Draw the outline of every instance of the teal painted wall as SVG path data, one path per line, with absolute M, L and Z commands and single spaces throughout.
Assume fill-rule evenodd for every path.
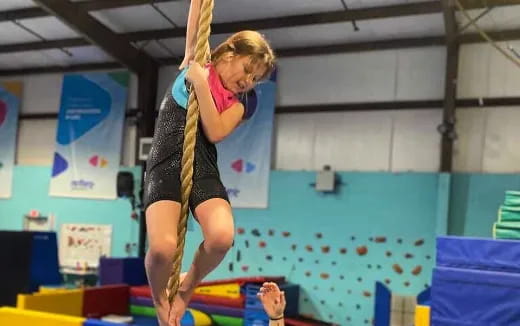
M 343 325 L 369 325 L 373 316 L 374 281 L 386 282 L 391 290 L 401 295 L 416 295 L 430 283 L 430 274 L 434 263 L 435 233 L 448 228 L 449 234 L 489 237 L 498 207 L 503 200 L 505 190 L 520 188 L 520 175 L 479 175 L 467 174 L 441 175 L 434 173 L 339 173 L 344 184 L 337 195 L 325 195 L 315 192 L 311 186 L 315 177 L 315 173 L 271 171 L 269 209 L 234 209 L 237 232 L 235 244 L 219 268 L 210 275 L 208 279 L 225 278 L 249 275 L 284 275 L 292 282 L 302 285 L 301 311 Z M 130 218 L 131 209 L 128 200 L 89 200 L 48 197 L 50 168 L 17 166 L 14 172 L 13 198 L 0 201 L 0 229 L 19 230 L 22 226 L 22 216 L 31 209 L 40 210 L 43 214 L 54 213 L 57 217 L 57 223 L 109 223 L 113 225 L 113 256 L 126 256 L 125 244 L 138 241 L 138 224 Z M 188 235 L 183 269 L 187 269 L 195 249 L 202 239 L 199 229 L 197 225 Z M 139 181 L 140 168 L 130 169 Z

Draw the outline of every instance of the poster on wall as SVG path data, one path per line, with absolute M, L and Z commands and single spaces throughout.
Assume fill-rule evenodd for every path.
M 60 268 L 67 270 L 77 270 L 81 271 L 98 268 L 100 257 L 109 257 L 111 254 L 112 225 L 90 224 L 62 224 L 60 232 L 59 249 Z
M 16 138 L 19 112 L 22 94 L 22 82 L 0 82 L 0 198 L 10 198 L 12 194 L 12 189 L 13 171 L 15 158 Z
M 246 112 L 250 117 L 229 136 L 223 141 L 217 145 L 218 151 L 218 163 L 222 181 L 227 191 L 232 206 L 238 208 L 267 208 L 268 204 L 269 182 L 271 159 L 271 148 L 277 85 L 276 80 L 276 71 L 269 79 L 257 85 L 246 97 L 242 98 L 243 105 L 247 107 Z
M 113 199 L 117 198 L 116 181 L 120 161 L 125 113 L 127 102 L 129 76 L 128 72 L 105 73 L 71 74 L 65 75 L 63 81 L 56 140 L 49 194 L 52 196 L 101 199 Z

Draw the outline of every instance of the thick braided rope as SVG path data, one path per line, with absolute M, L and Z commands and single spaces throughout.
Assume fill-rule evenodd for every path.
M 190 91 L 184 136 L 181 176 L 181 186 L 182 194 L 181 213 L 177 230 L 177 247 L 173 261 L 173 266 L 168 283 L 168 299 L 171 304 L 179 288 L 179 279 L 185 243 L 185 236 L 187 228 L 187 220 L 189 212 L 189 199 L 192 189 L 192 185 L 194 154 L 199 114 L 199 109 L 197 100 L 192 86 Z M 210 27 L 212 19 L 212 12 L 214 5 L 214 0 L 203 0 L 200 12 L 198 27 L 197 39 L 195 51 L 195 61 L 203 66 L 209 59 L 209 45 Z

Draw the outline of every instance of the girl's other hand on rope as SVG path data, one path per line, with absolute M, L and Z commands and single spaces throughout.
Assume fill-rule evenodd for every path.
M 186 75 L 186 79 L 196 87 L 197 86 L 206 81 L 207 81 L 209 73 L 208 70 L 203 68 L 199 63 L 192 61 L 191 61 L 188 67 L 188 70 Z

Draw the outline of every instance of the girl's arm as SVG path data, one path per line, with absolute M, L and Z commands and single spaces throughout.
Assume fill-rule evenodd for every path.
M 212 143 L 216 143 L 222 140 L 230 134 L 241 121 L 245 110 L 241 103 L 236 103 L 231 107 L 222 113 L 219 113 L 216 108 L 207 80 L 203 80 L 195 84 L 194 85 L 199 107 L 202 124 L 205 134 Z
M 198 27 L 198 23 L 200 14 L 202 0 L 191 0 L 191 2 L 188 17 L 186 32 L 186 36 L 185 55 L 184 59 L 178 69 L 182 69 L 189 65 L 190 60 L 193 60 L 196 43 Z

